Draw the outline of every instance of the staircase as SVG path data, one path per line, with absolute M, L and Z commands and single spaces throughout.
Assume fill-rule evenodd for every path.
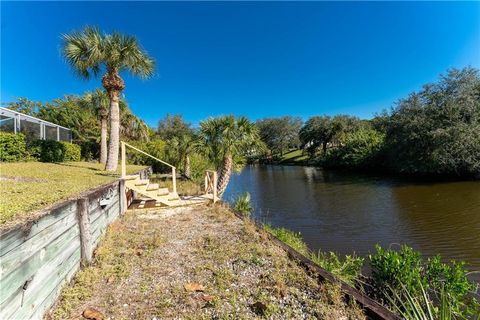
M 156 205 L 175 206 L 182 206 L 208 202 L 213 201 L 214 203 L 218 200 L 216 187 L 217 179 L 216 172 L 208 170 L 206 171 L 205 180 L 205 194 L 196 196 L 184 196 L 180 197 L 177 192 L 176 183 L 176 168 L 173 166 L 157 158 L 122 141 L 121 144 L 121 161 L 122 179 L 125 180 L 125 187 L 132 190 L 146 198 L 156 201 Z M 168 188 L 160 188 L 159 184 L 155 183 L 151 183 L 149 179 L 143 179 L 138 175 L 126 175 L 126 147 L 128 147 L 170 167 L 172 171 L 172 184 L 173 182 L 172 192 L 170 192 Z
M 151 183 L 149 179 L 141 179 L 139 175 L 131 175 L 124 177 L 126 187 L 146 197 L 168 206 L 171 206 L 177 203 L 180 198 L 176 192 L 171 192 L 166 188 L 160 188 L 158 183 Z

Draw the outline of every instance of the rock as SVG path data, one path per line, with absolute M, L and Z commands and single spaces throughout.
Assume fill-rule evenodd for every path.
M 88 308 L 83 311 L 82 316 L 87 319 L 92 320 L 104 320 L 104 315 L 100 312 L 97 310 L 93 308 Z

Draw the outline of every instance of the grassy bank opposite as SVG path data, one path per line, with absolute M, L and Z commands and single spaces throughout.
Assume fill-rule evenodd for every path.
M 47 206 L 56 202 L 87 190 L 115 180 L 120 176 L 120 169 L 115 173 L 108 173 L 103 170 L 104 166 L 98 163 L 82 162 L 56 163 L 26 162 L 19 163 L 0 163 L 0 190 L 2 195 L 0 202 L 0 225 L 4 225 L 8 222 L 13 221 L 17 222 L 27 218 L 29 213 Z M 146 166 L 131 165 L 127 167 L 127 172 L 130 174 L 138 172 Z

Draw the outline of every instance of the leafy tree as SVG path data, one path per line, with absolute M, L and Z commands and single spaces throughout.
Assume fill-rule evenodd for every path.
M 173 138 L 180 138 L 186 135 L 192 135 L 193 131 L 190 123 L 185 122 L 182 115 L 178 114 L 172 115 L 168 114 L 158 122 L 158 126 L 157 133 L 161 139 L 165 140 L 169 140 Z
M 248 155 L 257 150 L 261 144 L 259 139 L 258 128 L 245 117 L 236 118 L 233 116 L 221 116 L 223 117 L 211 118 L 200 123 L 199 136 L 197 142 L 197 150 L 202 153 L 215 165 L 218 172 L 218 181 L 217 185 L 218 195 L 221 197 L 225 191 L 231 175 L 234 164 L 241 158 Z
M 448 71 L 446 75 L 442 75 L 437 83 L 425 85 L 421 91 L 399 101 L 393 109 L 385 116 L 377 121 L 381 127 L 385 128 L 388 154 L 388 162 L 393 169 L 400 172 L 430 174 L 478 175 L 480 171 L 480 75 L 477 69 L 469 67 L 461 70 L 453 69 Z
M 256 126 L 258 127 L 261 140 L 264 142 L 272 154 L 278 154 L 282 155 L 286 148 L 299 147 L 300 143 L 299 136 L 299 132 L 302 126 L 302 122 L 301 118 L 288 116 L 277 118 L 268 118 L 262 119 L 256 122 Z
M 31 102 L 21 97 L 18 101 L 7 104 L 7 107 L 20 112 L 24 110 L 32 110 L 29 115 L 63 126 L 72 130 L 73 136 L 73 142 L 80 145 L 82 150 L 82 157 L 88 160 L 93 158 L 97 158 L 100 152 L 99 145 L 99 137 L 101 137 L 101 127 L 98 114 L 98 104 L 92 98 L 92 93 L 87 92 L 84 96 L 77 96 L 71 95 L 45 103 L 35 102 Z M 126 140 L 131 140 L 148 141 L 151 129 L 140 119 L 131 112 L 126 101 L 120 99 L 121 117 L 121 131 Z M 30 107 L 30 105 L 35 106 L 35 108 Z
M 343 140 L 342 145 L 330 151 L 322 161 L 324 166 L 331 167 L 337 167 L 363 169 L 377 167 L 381 164 L 384 147 L 384 143 L 385 135 L 373 129 L 360 129 L 352 133 L 347 134 Z
M 302 147 L 306 149 L 312 157 L 316 152 L 321 145 L 324 155 L 326 153 L 328 145 L 339 145 L 341 142 L 348 134 L 357 130 L 366 125 L 358 118 L 346 115 L 337 115 L 333 117 L 327 116 L 315 116 L 310 118 L 301 129 L 299 134 Z
M 109 149 L 106 167 L 106 171 L 115 171 L 118 164 L 118 159 L 120 135 L 120 122 L 119 99 L 120 94 L 125 88 L 124 82 L 120 75 L 121 71 L 128 71 L 132 74 L 144 78 L 148 78 L 153 74 L 154 68 L 154 62 L 140 46 L 135 37 L 121 34 L 116 32 L 110 35 L 102 33 L 96 28 L 86 27 L 83 31 L 63 35 L 64 44 L 63 49 L 63 55 L 72 67 L 82 78 L 89 79 L 92 75 L 96 77 L 104 66 L 105 72 L 102 78 L 102 83 L 110 98 L 110 134 Z

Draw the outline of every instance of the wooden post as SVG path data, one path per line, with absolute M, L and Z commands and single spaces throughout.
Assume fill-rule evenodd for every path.
M 174 167 L 172 167 L 172 177 L 173 181 L 172 179 L 173 185 L 173 192 L 176 196 L 177 194 L 176 177 L 176 168 Z
M 205 173 L 204 183 L 205 193 L 206 195 L 208 191 L 208 176 L 209 174 L 207 170 Z
M 217 179 L 218 181 L 217 173 L 215 170 L 213 173 L 213 201 L 214 203 L 218 201 L 217 190 Z
M 77 200 L 77 216 L 79 224 L 80 236 L 81 258 L 81 262 L 83 265 L 87 265 L 91 262 L 92 258 L 92 243 L 90 227 L 89 214 L 88 210 L 89 202 L 88 198 L 81 198 Z
M 119 196 L 120 202 L 119 200 L 120 212 L 119 210 L 121 216 L 122 215 L 127 211 L 128 207 L 127 199 L 126 194 L 125 180 L 121 179 L 119 182 Z
M 125 178 L 126 176 L 126 155 L 125 144 L 122 140 L 121 143 L 121 178 Z

